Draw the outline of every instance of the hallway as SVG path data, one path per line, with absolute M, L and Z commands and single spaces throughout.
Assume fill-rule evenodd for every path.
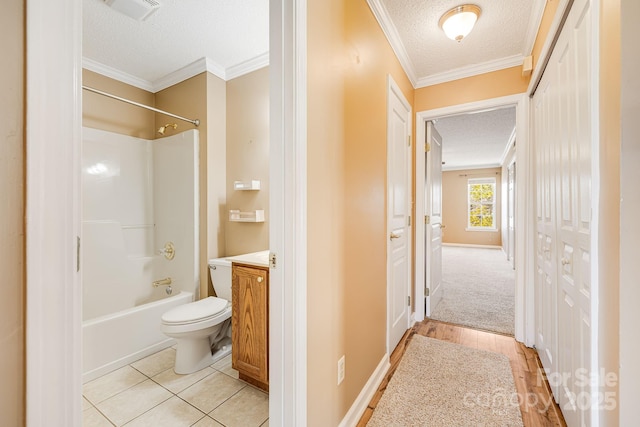
M 566 426 L 564 419 L 557 404 L 544 404 L 551 401 L 550 389 L 546 381 L 540 382 L 541 365 L 535 350 L 527 347 L 517 342 L 511 337 L 449 324 L 428 319 L 424 319 L 407 332 L 390 357 L 391 367 L 358 423 L 359 427 L 366 426 L 397 367 L 402 358 L 407 345 L 415 334 L 459 344 L 473 348 L 503 354 L 509 358 L 517 392 L 519 397 L 522 419 L 525 427 L 546 426 Z

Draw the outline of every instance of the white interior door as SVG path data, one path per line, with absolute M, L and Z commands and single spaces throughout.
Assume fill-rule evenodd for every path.
M 388 206 L 387 210 L 388 232 L 387 291 L 388 297 L 387 307 L 388 335 L 388 352 L 393 350 L 409 327 L 410 305 L 409 299 L 410 291 L 411 243 L 409 222 L 411 185 L 410 187 L 411 157 L 410 135 L 411 131 L 411 108 L 398 87 L 389 76 L 388 101 L 387 143 L 388 159 L 387 184 L 388 188 Z
M 430 120 L 427 124 L 425 151 L 425 243 L 425 257 L 426 273 L 425 294 L 427 301 L 425 305 L 427 309 L 426 315 L 429 316 L 442 299 L 443 294 L 442 281 L 442 139 Z

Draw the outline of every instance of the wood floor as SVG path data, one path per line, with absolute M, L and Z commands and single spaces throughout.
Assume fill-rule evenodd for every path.
M 509 357 L 517 392 L 520 398 L 520 406 L 524 427 L 551 426 L 567 426 L 559 408 L 552 399 L 550 390 L 543 373 L 536 351 L 517 342 L 511 337 L 426 319 L 422 322 L 416 325 L 405 334 L 391 356 L 391 367 L 358 423 L 359 427 L 365 427 L 372 414 L 404 353 L 406 346 L 414 334 L 456 343 L 474 348 L 503 354 Z

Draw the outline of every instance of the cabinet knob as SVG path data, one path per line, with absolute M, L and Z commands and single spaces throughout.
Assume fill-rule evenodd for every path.
M 257 282 L 260 283 L 264 280 L 263 279 L 262 277 L 257 277 Z

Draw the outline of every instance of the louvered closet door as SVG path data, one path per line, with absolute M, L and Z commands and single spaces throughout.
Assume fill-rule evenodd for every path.
M 590 373 L 591 315 L 591 176 L 592 126 L 590 118 L 591 103 L 590 82 L 591 4 L 593 0 L 576 0 L 562 31 L 534 99 L 534 130 L 537 185 L 537 264 L 536 287 L 536 343 L 543 364 L 549 375 L 553 391 L 569 426 L 591 425 L 589 414 L 592 393 L 584 376 Z

